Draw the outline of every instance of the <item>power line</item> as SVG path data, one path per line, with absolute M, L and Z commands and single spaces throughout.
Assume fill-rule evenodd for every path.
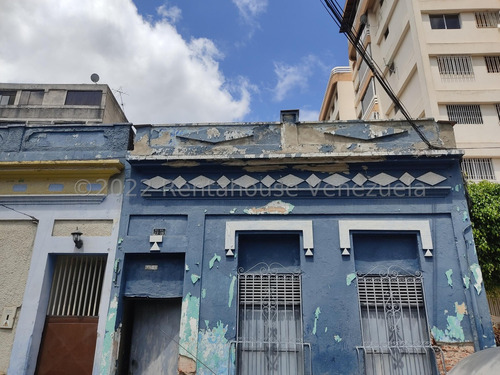
M 336 0 L 321 0 L 328 13 L 337 25 L 340 32 L 344 34 L 352 45 L 356 50 L 370 69 L 375 77 L 394 104 L 396 112 L 398 109 L 406 120 L 412 127 L 426 145 L 431 149 L 445 149 L 445 148 L 433 145 L 430 142 L 420 128 L 416 124 L 403 104 L 394 92 L 384 76 L 381 69 L 371 57 L 360 41 L 360 37 L 367 22 L 361 22 L 360 29 L 357 35 L 352 25 L 356 11 L 358 0 L 357 0 L 353 7 L 354 10 L 347 15 L 347 21 L 343 10 Z
M 0 204 L 0 206 L 4 207 L 15 212 L 23 215 L 28 217 L 32 219 L 33 223 L 37 224 L 39 221 L 40 220 L 33 216 L 17 210 L 4 204 Z

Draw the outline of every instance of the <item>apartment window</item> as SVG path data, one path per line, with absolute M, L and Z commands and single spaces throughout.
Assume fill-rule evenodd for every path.
M 65 105 L 80 105 L 99 106 L 101 103 L 102 91 L 73 91 L 69 90 L 71 91 L 67 91 Z
M 464 175 L 467 179 L 480 181 L 485 180 L 495 181 L 496 179 L 492 161 L 492 159 L 488 158 L 464 158 L 461 163 L 461 168 Z
M 22 105 L 41 105 L 43 100 L 44 92 L 43 90 L 23 90 L 20 97 L 19 104 Z
M 488 74 L 489 73 L 499 73 L 500 71 L 500 56 L 485 56 L 485 62 Z
M 429 15 L 430 23 L 432 29 L 459 29 L 461 28 L 459 16 L 458 14 L 440 14 L 436 15 Z
M 367 111 L 369 111 L 372 107 L 372 102 L 376 94 L 375 85 L 375 83 L 373 77 L 370 80 L 369 84 L 361 100 L 363 118 L 365 116 Z
M 483 124 L 483 120 L 480 105 L 446 105 L 446 108 L 449 120 L 457 123 L 458 124 Z
M 474 74 L 471 56 L 463 55 L 452 55 L 450 56 L 436 56 L 438 68 L 440 75 L 444 78 L 473 78 Z
M 475 14 L 476 24 L 477 28 L 496 28 L 499 23 L 500 25 L 500 18 L 499 11 L 486 11 L 482 12 L 475 12 Z
M 0 91 L 0 105 L 13 105 L 14 103 L 15 98 L 16 94 L 16 91 Z
M 495 105 L 497 113 L 497 115 L 500 123 L 500 103 Z

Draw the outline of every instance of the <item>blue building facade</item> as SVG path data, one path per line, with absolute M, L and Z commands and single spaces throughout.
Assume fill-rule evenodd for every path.
M 100 373 L 118 373 L 243 374 L 436 374 L 447 360 L 441 349 L 447 345 L 464 345 L 478 350 L 495 345 L 491 323 L 474 245 L 460 166 L 461 153 L 455 148 L 451 125 L 424 120 L 415 122 L 433 148 L 429 148 L 407 122 L 298 122 L 298 112 L 284 111 L 280 123 L 204 124 L 137 126 L 133 150 L 128 153 L 121 219 Z

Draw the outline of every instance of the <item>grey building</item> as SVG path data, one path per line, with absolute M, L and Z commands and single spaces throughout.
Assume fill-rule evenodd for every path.
M 0 123 L 24 122 L 42 124 L 74 123 L 95 124 L 123 123 L 128 122 L 126 117 L 108 85 L 104 84 L 24 84 L 0 83 Z

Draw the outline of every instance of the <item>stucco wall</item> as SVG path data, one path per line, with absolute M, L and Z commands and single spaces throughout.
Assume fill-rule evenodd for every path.
M 4 307 L 18 307 L 14 324 L 13 329 L 0 329 L 0 367 L 0 374 L 5 374 L 7 369 L 18 321 L 17 319 L 20 313 L 24 291 L 28 274 L 34 240 L 37 228 L 37 224 L 30 221 L 12 221 L 0 221 L 0 263 L 2 266 L 0 273 L 0 314 Z
M 53 229 L 52 236 L 62 237 L 67 236 L 71 236 L 71 233 L 77 229 L 82 233 L 82 237 L 87 236 L 110 236 L 112 232 L 113 226 L 113 220 L 55 220 Z

